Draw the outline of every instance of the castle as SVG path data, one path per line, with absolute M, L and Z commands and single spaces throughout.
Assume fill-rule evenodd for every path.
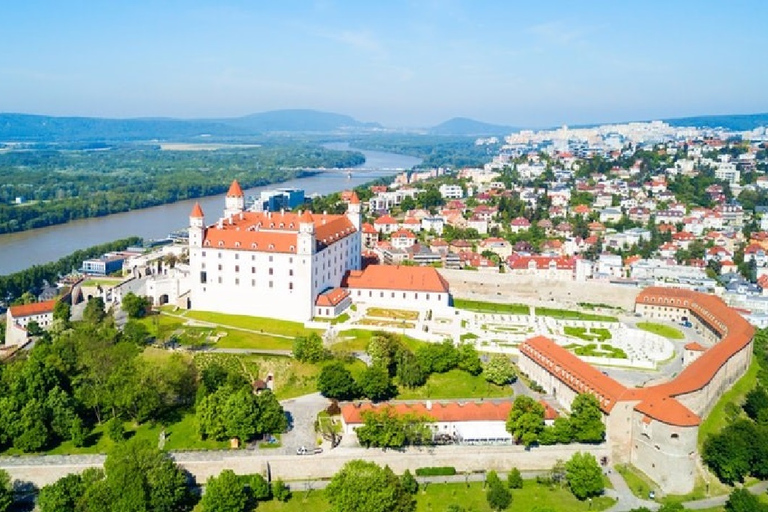
M 189 218 L 189 256 L 192 281 L 190 303 L 192 309 L 306 322 L 315 316 L 318 297 L 340 287 L 344 275 L 351 270 L 359 270 L 361 266 L 361 206 L 358 197 L 352 192 L 346 214 L 337 215 L 302 212 L 260 212 L 246 211 L 243 191 L 235 179 L 226 195 L 224 217 L 207 227 L 200 204 L 195 204 Z

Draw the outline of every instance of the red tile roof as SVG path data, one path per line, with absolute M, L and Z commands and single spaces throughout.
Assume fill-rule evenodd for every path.
M 296 253 L 299 224 L 310 222 L 314 223 L 316 241 L 323 246 L 328 246 L 354 233 L 356 229 L 348 218 L 344 215 L 312 214 L 305 212 L 301 215 L 291 212 L 251 212 L 245 211 L 206 228 L 202 247 L 247 250 L 252 251 Z
M 53 312 L 57 300 L 53 300 L 22 305 L 12 306 L 9 308 L 12 316 L 15 318 L 44 314 Z
M 388 215 L 384 215 L 374 220 L 374 224 L 377 225 L 397 224 L 397 222 L 392 216 Z
M 361 271 L 352 270 L 345 277 L 343 286 L 351 288 L 400 290 L 409 291 L 446 293 L 450 290 L 448 283 L 433 267 L 390 266 L 384 265 L 370 265 Z
M 346 424 L 364 424 L 363 413 L 371 411 L 378 411 L 389 408 L 393 409 L 398 415 L 413 414 L 430 417 L 438 422 L 494 421 L 506 421 L 513 406 L 511 401 L 494 402 L 489 400 L 481 402 L 433 402 L 429 405 L 423 402 L 413 403 L 390 403 L 374 404 L 369 402 L 361 403 L 350 403 L 342 405 L 341 410 L 342 416 Z
M 549 339 L 539 336 L 520 345 L 520 351 L 557 376 L 564 370 L 577 377 L 578 383 L 564 377 L 559 380 L 578 392 L 594 392 L 600 400 L 603 412 L 609 412 L 617 400 L 638 402 L 634 409 L 654 419 L 668 424 L 682 426 L 697 426 L 701 419 L 674 397 L 692 393 L 705 387 L 728 360 L 751 343 L 755 329 L 742 317 L 734 312 L 718 297 L 689 290 L 661 287 L 650 287 L 642 291 L 636 298 L 636 303 L 666 307 L 684 308 L 706 321 L 721 337 L 720 342 L 703 352 L 701 356 L 681 371 L 679 375 L 671 381 L 655 386 L 644 388 L 627 388 L 598 371 Z
M 376 234 L 377 232 L 373 225 L 369 223 L 364 223 L 362 226 L 362 231 L 363 233 L 372 234 Z
M 349 291 L 342 288 L 333 288 L 317 296 L 316 303 L 315 301 L 316 306 L 325 307 L 334 307 L 337 305 L 350 295 Z
M 244 197 L 244 194 L 236 178 L 232 183 L 226 195 L 228 197 Z
M 202 209 L 199 203 L 200 202 L 196 202 L 190 215 L 190 217 L 195 218 L 203 218 L 204 216 Z

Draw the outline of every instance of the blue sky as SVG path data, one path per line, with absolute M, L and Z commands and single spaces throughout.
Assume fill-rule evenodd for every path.
M 703 114 L 768 112 L 768 67 L 764 63 L 768 42 L 768 2 L 761 1 L 494 1 L 387 1 L 133 0 L 119 2 L 62 0 L 25 0 L 5 3 L 0 18 L 0 111 L 111 117 L 167 116 L 174 117 L 227 117 L 283 108 L 310 108 L 347 114 L 363 121 L 377 121 L 389 126 L 431 126 L 458 115 L 519 127 L 648 119 Z

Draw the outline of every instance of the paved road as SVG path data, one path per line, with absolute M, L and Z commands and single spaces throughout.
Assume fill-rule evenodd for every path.
M 297 449 L 302 446 L 313 448 L 317 446 L 317 437 L 314 426 L 317 414 L 329 405 L 330 401 L 319 393 L 315 393 L 293 399 L 282 401 L 281 404 L 289 416 L 292 428 L 281 436 L 282 446 L 281 453 L 290 454 L 295 454 Z

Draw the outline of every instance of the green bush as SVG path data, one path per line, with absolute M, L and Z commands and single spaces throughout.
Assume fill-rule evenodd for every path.
M 414 473 L 418 476 L 451 476 L 456 474 L 456 470 L 455 467 L 447 466 L 440 467 L 429 467 L 417 468 Z

